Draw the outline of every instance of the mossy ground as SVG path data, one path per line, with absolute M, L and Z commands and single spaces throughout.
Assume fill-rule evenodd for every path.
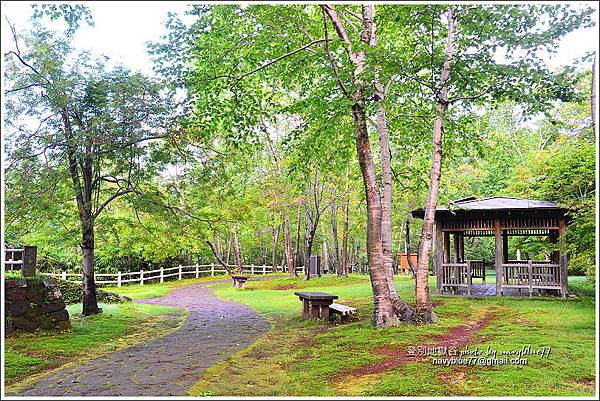
M 4 366 L 5 384 L 9 385 L 31 376 L 69 363 L 86 359 L 116 350 L 126 346 L 165 334 L 177 328 L 185 320 L 186 310 L 156 305 L 145 305 L 128 302 L 121 304 L 101 304 L 102 314 L 84 317 L 78 315 L 81 311 L 81 304 L 70 305 L 68 309 L 71 316 L 72 330 L 64 333 L 48 332 L 24 333 L 14 335 L 4 340 L 5 359 Z
M 581 278 L 572 278 L 573 288 L 581 296 L 576 299 L 555 299 L 499 298 L 469 299 L 461 297 L 434 297 L 439 323 L 427 326 L 405 326 L 377 330 L 372 325 L 372 295 L 368 277 L 351 275 L 348 279 L 331 276 L 309 280 L 284 278 L 260 282 L 249 282 L 245 290 L 237 290 L 228 285 L 214 285 L 213 290 L 221 297 L 245 303 L 270 319 L 273 329 L 249 348 L 212 367 L 190 391 L 190 395 L 273 396 L 513 396 L 589 396 L 595 393 L 595 300 L 588 297 L 590 285 Z M 475 366 L 434 366 L 430 360 L 407 363 L 374 374 L 352 375 L 347 374 L 368 364 L 387 361 L 389 357 L 379 354 L 376 350 L 384 348 L 403 350 L 410 346 L 431 342 L 433 337 L 442 335 L 450 329 L 477 319 L 487 313 L 493 313 L 494 319 L 478 332 L 471 346 L 479 345 L 481 349 L 511 350 L 530 345 L 535 349 L 542 346 L 551 347 L 550 358 L 529 356 L 527 365 L 483 367 Z M 359 308 L 356 322 L 342 325 L 300 320 L 301 304 L 293 292 L 299 289 L 328 292 L 339 296 L 339 302 Z M 402 297 L 410 302 L 414 299 L 412 277 L 398 277 L 397 284 Z

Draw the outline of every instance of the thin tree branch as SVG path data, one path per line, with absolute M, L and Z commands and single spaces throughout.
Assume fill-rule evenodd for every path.
M 131 193 L 138 193 L 140 192 L 133 188 L 119 188 L 117 191 L 101 204 L 100 205 L 93 214 L 91 218 L 96 219 L 103 209 L 114 200 L 119 197 L 126 194 Z
M 259 67 L 245 73 L 241 75 L 236 78 L 236 83 L 246 77 L 264 69 L 273 64 L 279 61 L 302 51 L 317 43 L 323 42 L 329 40 L 327 39 L 324 38 L 315 40 L 309 43 L 294 50 L 284 54 L 274 59 L 270 60 Z
M 232 274 L 230 267 L 224 262 L 223 261 L 214 245 L 208 240 L 206 240 L 206 242 L 209 246 L 212 252 L 216 259 L 226 270 L 229 275 L 233 275 Z
M 41 85 L 37 83 L 33 83 L 22 87 L 5 90 L 5 94 L 7 94 L 23 90 L 33 87 L 36 87 L 41 86 Z
M 327 39 L 324 44 L 324 49 L 327 56 L 329 60 L 337 82 L 341 90 L 346 97 L 350 96 L 348 91 L 346 87 L 340 77 L 336 61 L 331 52 L 328 43 Z M 324 10 L 322 8 L 323 23 L 325 38 L 328 39 L 328 33 L 326 15 Z

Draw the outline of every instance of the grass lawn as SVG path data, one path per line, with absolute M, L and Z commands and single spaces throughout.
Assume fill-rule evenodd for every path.
M 497 298 L 475 299 L 434 296 L 435 310 L 440 322 L 429 326 L 407 326 L 378 330 L 371 325 L 372 305 L 370 282 L 367 276 L 352 275 L 345 279 L 332 276 L 313 279 L 308 282 L 298 279 L 283 278 L 258 282 L 248 282 L 244 290 L 233 289 L 229 284 L 214 284 L 213 289 L 220 297 L 235 300 L 253 307 L 271 321 L 273 330 L 250 347 L 209 369 L 201 380 L 190 391 L 190 395 L 305 396 L 439 396 L 462 395 L 487 396 L 592 396 L 595 388 L 595 304 L 592 285 L 583 278 L 572 277 L 572 288 L 580 297 L 576 299 L 559 299 Z M 526 356 L 527 365 L 482 366 L 435 366 L 430 359 L 402 362 L 401 357 L 409 346 L 436 345 L 436 336 L 441 336 L 458 327 L 480 321 L 485 315 L 490 319 L 488 324 L 475 333 L 468 344 L 471 349 L 478 345 L 481 350 L 511 351 L 530 345 L 534 351 L 543 346 L 550 347 L 550 355 L 545 358 L 535 355 Z M 301 303 L 292 293 L 300 288 L 337 294 L 340 303 L 358 307 L 358 320 L 350 324 L 338 325 L 300 320 Z M 397 277 L 397 284 L 402 297 L 409 302 L 414 301 L 412 277 Z
M 9 385 L 41 372 L 52 369 L 71 362 L 79 361 L 122 348 L 126 346 L 165 334 L 177 328 L 185 320 L 186 310 L 156 305 L 143 305 L 130 302 L 121 304 L 101 304 L 104 313 L 92 316 L 80 317 L 81 304 L 74 304 L 67 307 L 71 316 L 72 331 L 58 334 L 46 332 L 31 334 L 25 333 L 12 336 L 4 340 L 5 362 L 4 368 L 5 384 Z

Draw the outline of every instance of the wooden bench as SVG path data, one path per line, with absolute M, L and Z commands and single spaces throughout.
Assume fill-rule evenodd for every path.
M 339 314 L 341 317 L 341 322 L 345 322 L 349 320 L 350 316 L 356 314 L 357 309 L 355 308 L 340 304 L 336 303 L 333 303 L 329 305 L 330 315 L 331 317 L 331 314 Z

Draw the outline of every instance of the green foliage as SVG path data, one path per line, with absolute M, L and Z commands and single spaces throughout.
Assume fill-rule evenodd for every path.
M 265 6 L 228 4 L 190 7 L 191 25 L 173 13 L 168 16 L 166 38 L 149 46 L 158 81 L 121 68 L 106 70 L 103 61 L 72 51 L 69 39 L 34 24 L 31 33 L 19 35 L 23 58 L 56 82 L 43 98 L 39 86 L 6 95 L 7 151 L 5 230 L 7 243 L 37 245 L 40 269 L 81 272 L 80 224 L 61 136 L 61 120 L 55 115 L 42 125 L 40 142 L 21 134 L 23 115 L 33 115 L 39 119 L 52 115 L 66 91 L 70 105 L 90 128 L 74 127 L 83 145 L 89 140 L 101 154 L 95 171 L 112 182 L 101 180 L 95 203 L 102 204 L 123 184 L 136 190 L 110 202 L 95 219 L 96 266 L 99 271 L 122 272 L 215 261 L 205 240 L 210 240 L 229 263 L 233 263 L 231 240 L 235 228 L 240 239 L 243 263 L 272 264 L 274 236 L 286 215 L 289 219 L 294 251 L 302 254 L 306 205 L 311 201 L 309 183 L 318 171 L 324 186 L 323 205 L 335 204 L 340 247 L 346 200 L 349 205 L 348 256 L 366 267 L 364 190 L 356 159 L 349 100 L 340 93 L 338 78 L 350 88 L 352 69 L 330 23 L 325 24 L 318 4 Z M 596 165 L 590 159 L 595 140 L 589 126 L 589 73 L 580 74 L 577 64 L 551 72 L 544 61 L 545 52 L 555 52 L 559 39 L 572 30 L 592 24 L 591 9 L 562 5 L 456 5 L 458 19 L 457 56 L 450 84 L 451 106 L 445 122 L 444 157 L 440 204 L 466 196 L 521 196 L 558 201 L 572 210 L 567 245 L 571 272 L 594 271 L 593 201 L 596 189 L 587 187 Z M 376 6 L 378 47 L 365 49 L 349 24 L 352 45 L 366 52 L 366 97 L 372 96 L 376 67 L 381 81 L 390 85 L 385 103 L 389 125 L 394 183 L 394 253 L 404 250 L 404 223 L 410 211 L 424 205 L 429 177 L 432 122 L 435 114 L 436 88 L 446 43 L 445 6 L 432 4 Z M 36 20 L 47 17 L 90 22 L 83 7 L 60 5 L 36 5 Z M 19 70 L 13 54 L 7 56 L 7 82 L 17 88 L 31 84 L 47 86 L 39 76 Z M 324 242 L 333 253 L 331 209 L 325 210 L 315 236 L 313 252 L 321 254 Z M 541 255 L 546 247 L 546 239 L 511 240 L 510 249 L 520 248 L 524 254 Z M 467 242 L 467 255 L 491 260 L 493 249 L 484 239 Z M 140 109 L 140 93 L 151 95 L 148 121 L 138 125 L 130 112 Z M 166 126 L 167 140 L 149 140 L 143 145 L 114 149 L 112 144 L 122 144 L 155 134 Z M 339 4 L 335 8 L 356 26 L 360 6 Z M 338 69 L 334 73 L 324 47 L 325 27 Z M 411 248 L 416 251 L 421 220 L 411 224 Z M 379 165 L 377 132 L 372 128 L 374 162 Z M 275 249 L 276 264 L 282 263 L 282 231 Z M 300 225 L 299 250 L 296 246 L 296 223 Z M 28 158 L 32 152 L 49 157 Z
M 134 198 L 152 186 L 151 181 L 159 172 L 148 156 L 155 140 L 167 135 L 165 126 L 166 104 L 160 93 L 162 86 L 152 79 L 119 66 L 108 70 L 105 59 L 92 59 L 87 52 L 76 53 L 71 47 L 70 38 L 48 30 L 36 23 L 28 31 L 14 36 L 14 49 L 5 54 L 7 91 L 6 111 L 7 167 L 6 177 L 8 218 L 7 237 L 10 242 L 38 245 L 43 268 L 73 268 L 81 256 L 76 247 L 81 243 L 81 232 L 95 225 L 107 225 L 102 214 L 116 198 L 127 196 Z M 42 5 L 39 11 L 57 18 L 63 14 L 70 24 L 76 23 L 75 14 L 86 16 L 86 6 Z
M 72 36 L 79 27 L 82 20 L 88 25 L 93 27 L 94 24 L 91 12 L 88 6 L 81 4 L 69 4 L 65 3 L 59 4 L 44 3 L 40 4 L 33 4 L 31 5 L 33 12 L 32 19 L 40 19 L 45 16 L 48 16 L 51 20 L 64 19 L 67 25 L 65 32 L 66 36 Z
M 570 210 L 570 221 L 568 227 L 568 234 L 566 243 L 562 245 L 571 257 L 569 262 L 571 271 L 576 274 L 584 273 L 591 276 L 595 276 L 595 232 L 596 224 L 595 209 L 596 195 L 595 180 L 596 158 L 596 144 L 585 139 L 563 137 L 548 148 L 546 152 L 540 153 L 530 165 L 520 169 L 520 180 L 515 184 L 516 190 L 536 198 L 554 201 Z
M 21 270 L 12 270 L 8 271 L 5 271 L 4 274 L 4 279 L 6 280 L 15 279 L 19 279 L 23 277 L 22 274 Z
M 82 285 L 74 282 L 59 280 L 59 287 L 62 297 L 63 301 L 67 304 L 73 304 L 80 303 L 82 299 Z
M 80 303 L 82 302 L 83 292 L 82 284 L 70 281 L 59 280 L 58 283 L 62 296 L 63 301 L 68 305 Z M 131 301 L 129 297 L 120 296 L 112 292 L 101 289 L 97 289 L 97 293 L 96 295 L 99 302 L 111 304 L 116 303 L 121 303 Z

